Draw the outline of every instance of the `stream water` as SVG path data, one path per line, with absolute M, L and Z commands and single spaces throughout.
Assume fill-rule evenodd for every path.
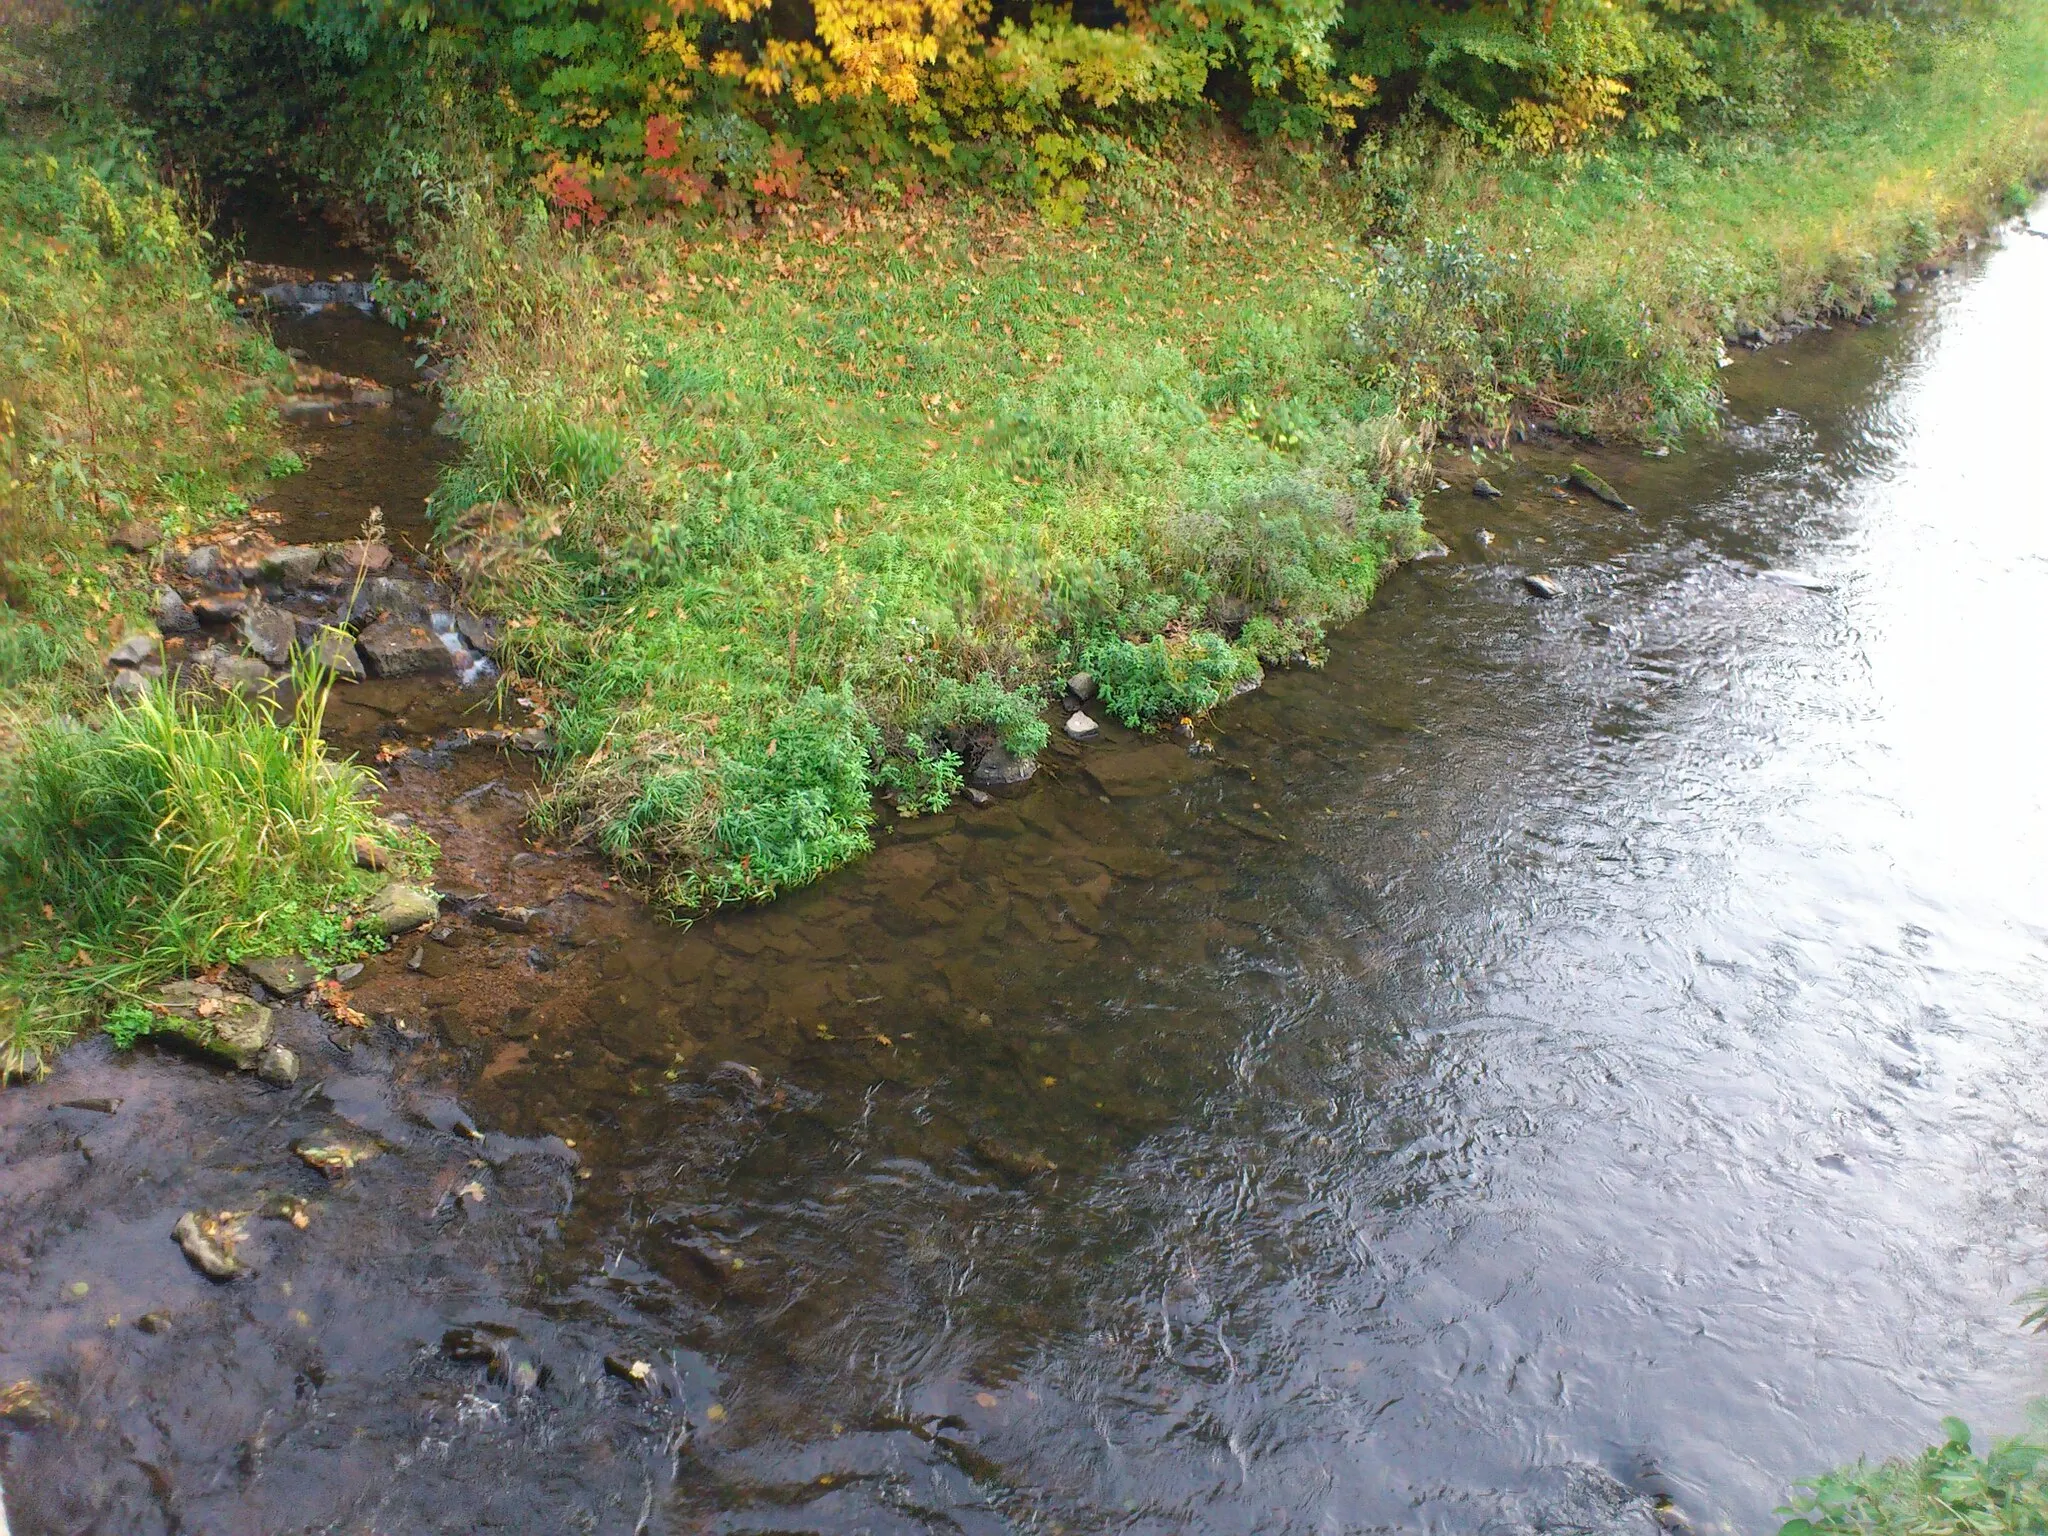
M 1553 492 L 1548 454 L 1449 466 L 1426 514 L 1453 554 L 1400 571 L 1318 671 L 1285 671 L 1208 723 L 1209 757 L 1129 732 L 1050 753 L 1037 781 L 988 808 L 881 827 L 872 859 L 778 905 L 675 929 L 611 899 L 577 856 L 509 841 L 518 770 L 461 761 L 393 771 L 394 793 L 444 837 L 450 880 L 539 889 L 534 935 L 452 927 L 373 966 L 358 996 L 384 1023 L 320 1052 L 294 1095 L 158 1054 L 79 1047 L 49 1083 L 0 1096 L 9 1231 L 0 1375 L 43 1380 L 59 1421 L 9 1436 L 0 1465 L 18 1530 L 957 1532 L 1758 1531 L 1801 1474 L 1927 1443 L 1945 1412 L 2009 1428 L 2048 1381 L 2048 1347 L 2020 1328 L 2022 1292 L 2048 1282 L 2048 1102 L 2038 1088 L 2048 980 L 2048 803 L 2039 769 L 2048 709 L 2048 528 L 2038 470 L 2048 415 L 2048 240 L 2016 236 L 1913 297 L 1898 318 L 1744 356 L 1725 373 L 1737 429 L 1680 455 L 1599 459 L 1634 513 Z M 165 1234 L 192 1202 L 246 1205 L 295 1179 L 322 1199 L 308 1233 L 276 1235 L 256 1279 L 216 1288 L 187 1271 Z M 387 1154 L 332 1191 L 280 1154 L 290 1135 L 341 1120 L 379 1137 Z M 448 1357 L 455 1325 L 483 1325 L 495 1363 Z M 153 1306 L 176 1315 L 159 1335 L 119 1322 Z M 1550 603 L 1523 590 L 1535 570 L 1565 587 Z M 118 1091 L 119 1115 L 62 1107 Z

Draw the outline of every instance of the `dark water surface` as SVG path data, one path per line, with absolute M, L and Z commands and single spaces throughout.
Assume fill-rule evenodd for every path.
M 548 970 L 505 964 L 518 940 L 465 931 L 380 965 L 362 996 L 414 1021 L 322 1061 L 297 1096 L 89 1046 L 0 1110 L 22 1221 L 0 1299 L 34 1324 L 0 1349 L 7 1376 L 39 1370 L 73 1413 L 71 1433 L 18 1436 L 4 1467 L 20 1530 L 1010 1532 L 1646 1531 L 1768 1530 L 1792 1480 L 1838 1461 L 1918 1447 L 1948 1411 L 2007 1427 L 2048 1381 L 2048 1348 L 2019 1328 L 2019 1293 L 2048 1281 L 2048 1099 L 2040 1085 L 2048 1002 L 2048 644 L 2048 241 L 2019 237 L 1917 297 L 1903 318 L 1745 357 L 1725 374 L 1740 430 L 1681 455 L 1599 461 L 1638 513 L 1554 495 L 1545 454 L 1482 466 L 1507 499 L 1471 498 L 1469 464 L 1426 509 L 1453 556 L 1401 571 L 1319 671 L 1285 672 L 1208 723 L 1213 757 L 1133 735 L 1051 752 L 1037 782 L 990 808 L 883 828 L 868 863 L 775 906 L 679 929 L 566 895 L 547 906 Z M 257 1281 L 209 1289 L 163 1240 L 181 1200 L 241 1200 L 286 1178 L 276 1147 L 338 1117 L 389 1147 Z M 115 1116 L 81 1174 L 52 1104 L 112 1081 L 179 1096 L 172 1149 L 144 1174 L 152 1129 Z M 170 1296 L 188 1319 L 168 1344 L 65 1308 L 70 1276 L 92 1272 L 132 1311 Z M 439 1356 L 441 1329 L 485 1319 L 518 1331 L 499 1371 Z M 532 879 L 589 880 L 544 849 L 521 856 Z M 604 1372 L 604 1353 L 650 1366 L 645 1387 Z M 1566 588 L 1544 604 L 1519 579 L 1541 569 Z M 490 1198 L 447 1201 L 473 1169 Z M 488 1140 L 452 1131 L 457 1098 Z

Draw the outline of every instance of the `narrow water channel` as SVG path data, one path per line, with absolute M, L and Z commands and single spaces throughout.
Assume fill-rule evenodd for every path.
M 7 1479 L 21 1529 L 963 1532 L 1760 1531 L 1801 1474 L 1926 1443 L 1945 1412 L 2007 1428 L 2048 1384 L 2048 1345 L 2020 1329 L 2020 1293 L 2048 1282 L 2048 1103 L 2038 1071 L 2048 1012 L 2048 521 L 2038 468 L 2048 417 L 2048 240 L 2017 236 L 1915 295 L 1898 318 L 1743 357 L 1725 373 L 1738 430 L 1678 455 L 1600 459 L 1634 513 L 1553 492 L 1549 456 L 1452 466 L 1426 513 L 1452 556 L 1402 570 L 1319 671 L 1287 671 L 1209 722 L 1210 756 L 1133 735 L 1051 753 L 1037 782 L 988 808 L 881 828 L 871 860 L 783 903 L 678 929 L 611 905 L 550 907 L 559 959 L 510 990 L 462 942 L 387 959 L 363 988 L 441 1042 L 445 1090 L 488 1135 L 471 1246 L 396 1184 L 406 1165 L 464 1167 L 450 1109 L 396 1116 L 338 1067 L 315 1111 L 380 1126 L 393 1152 L 314 1225 L 292 1299 L 193 1300 L 176 1401 L 129 1332 L 71 1365 L 78 1434 L 18 1453 Z M 24 1195 L 29 1254 L 6 1290 L 41 1321 L 0 1363 L 79 1355 L 60 1291 L 116 1229 L 65 1210 L 55 1170 Z M 212 1188 L 256 1177 L 264 1101 L 237 1083 L 192 1108 Z M 136 1295 L 206 1285 L 136 1237 L 114 1264 Z M 485 1322 L 507 1341 L 499 1369 L 445 1358 L 440 1330 Z M 113 1062 L 88 1050 L 39 1095 L 179 1064 Z M 1539 570 L 1565 588 L 1546 603 L 1521 584 Z

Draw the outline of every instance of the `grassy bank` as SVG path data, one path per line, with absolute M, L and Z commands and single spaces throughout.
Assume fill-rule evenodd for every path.
M 148 624 L 153 559 L 111 548 L 110 532 L 132 521 L 167 534 L 214 525 L 245 510 L 244 490 L 282 464 L 269 384 L 289 371 L 269 341 L 234 318 L 209 276 L 208 251 L 187 206 L 151 175 L 146 141 L 93 105 L 88 83 L 58 80 L 41 54 L 0 47 L 0 412 L 6 480 L 0 486 L 0 1078 L 37 1071 L 76 1029 L 145 983 L 250 955 L 295 950 L 329 957 L 362 947 L 343 920 L 368 878 L 355 869 L 349 844 L 371 821 L 364 776 L 326 760 L 318 744 L 318 687 L 289 719 L 237 700 L 174 697 L 160 688 L 119 711 L 109 706 L 99 656 L 111 642 Z
M 1668 438 L 1712 423 L 1721 337 L 1754 322 L 1883 304 L 1894 272 L 2010 206 L 2048 162 L 2048 21 L 2033 7 L 1988 29 L 1952 37 L 1789 130 L 1624 144 L 1565 159 L 1504 158 L 1420 129 L 1371 139 L 1355 170 L 1331 174 L 1192 131 L 1171 153 L 1131 163 L 1071 232 L 1006 202 L 823 197 L 746 228 L 615 221 L 592 234 L 458 190 L 421 244 L 425 268 L 458 342 L 451 391 L 469 453 L 437 499 L 453 554 L 480 598 L 511 617 L 512 660 L 552 691 L 562 761 L 547 815 L 587 832 L 684 907 L 771 895 L 861 853 L 878 787 L 912 808 L 938 808 L 990 743 L 1032 751 L 1057 679 L 1082 666 L 1102 680 L 1104 708 L 1132 721 L 1201 711 L 1358 611 L 1418 526 L 1392 503 L 1441 433 L 1501 442 L 1516 422 Z

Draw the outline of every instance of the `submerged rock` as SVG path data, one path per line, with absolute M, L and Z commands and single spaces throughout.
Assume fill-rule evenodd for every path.
M 494 903 L 481 907 L 471 914 L 473 921 L 498 931 L 509 933 L 525 933 L 531 928 L 537 909 L 520 906 L 507 906 Z
M 390 935 L 408 932 L 430 923 L 439 914 L 439 901 L 435 893 L 420 887 L 394 881 L 381 889 L 368 903 L 364 915 L 375 931 Z
M 300 1062 L 296 1052 L 281 1044 L 272 1041 L 259 1056 L 255 1065 L 256 1074 L 261 1079 L 276 1086 L 289 1087 L 295 1084 L 300 1074 Z
M 987 748 L 975 765 L 969 777 L 970 784 L 982 788 L 997 788 L 1013 786 L 1028 780 L 1037 772 L 1037 759 L 1029 757 L 1016 758 L 998 743 Z
M 377 1149 L 330 1138 L 315 1137 L 302 1139 L 292 1145 L 292 1150 L 299 1158 L 331 1180 L 342 1179 L 357 1166 L 374 1158 Z
M 396 678 L 453 670 L 455 658 L 429 625 L 393 616 L 380 620 L 366 628 L 357 638 L 357 648 L 369 673 L 380 678 Z
M 343 681 L 358 682 L 364 679 L 366 673 L 354 640 L 342 630 L 324 626 L 306 647 L 316 665 Z
M 238 1068 L 252 1070 L 272 1035 L 273 1011 L 249 997 L 198 979 L 169 982 L 145 999 L 146 1005 L 165 1019 L 175 1034 L 191 1045 Z
M 1522 576 L 1522 584 L 1531 594 L 1546 601 L 1555 599 L 1563 595 L 1564 587 L 1551 576 L 1539 573 L 1531 573 Z
M 238 1213 L 222 1212 L 215 1215 L 187 1212 L 179 1218 L 173 1229 L 172 1236 L 191 1263 L 212 1280 L 226 1282 L 245 1272 L 246 1267 L 237 1256 L 236 1247 L 245 1234 Z
M 1482 499 L 1500 499 L 1504 494 L 1488 480 L 1483 477 L 1475 479 L 1472 488 L 1472 494 Z

